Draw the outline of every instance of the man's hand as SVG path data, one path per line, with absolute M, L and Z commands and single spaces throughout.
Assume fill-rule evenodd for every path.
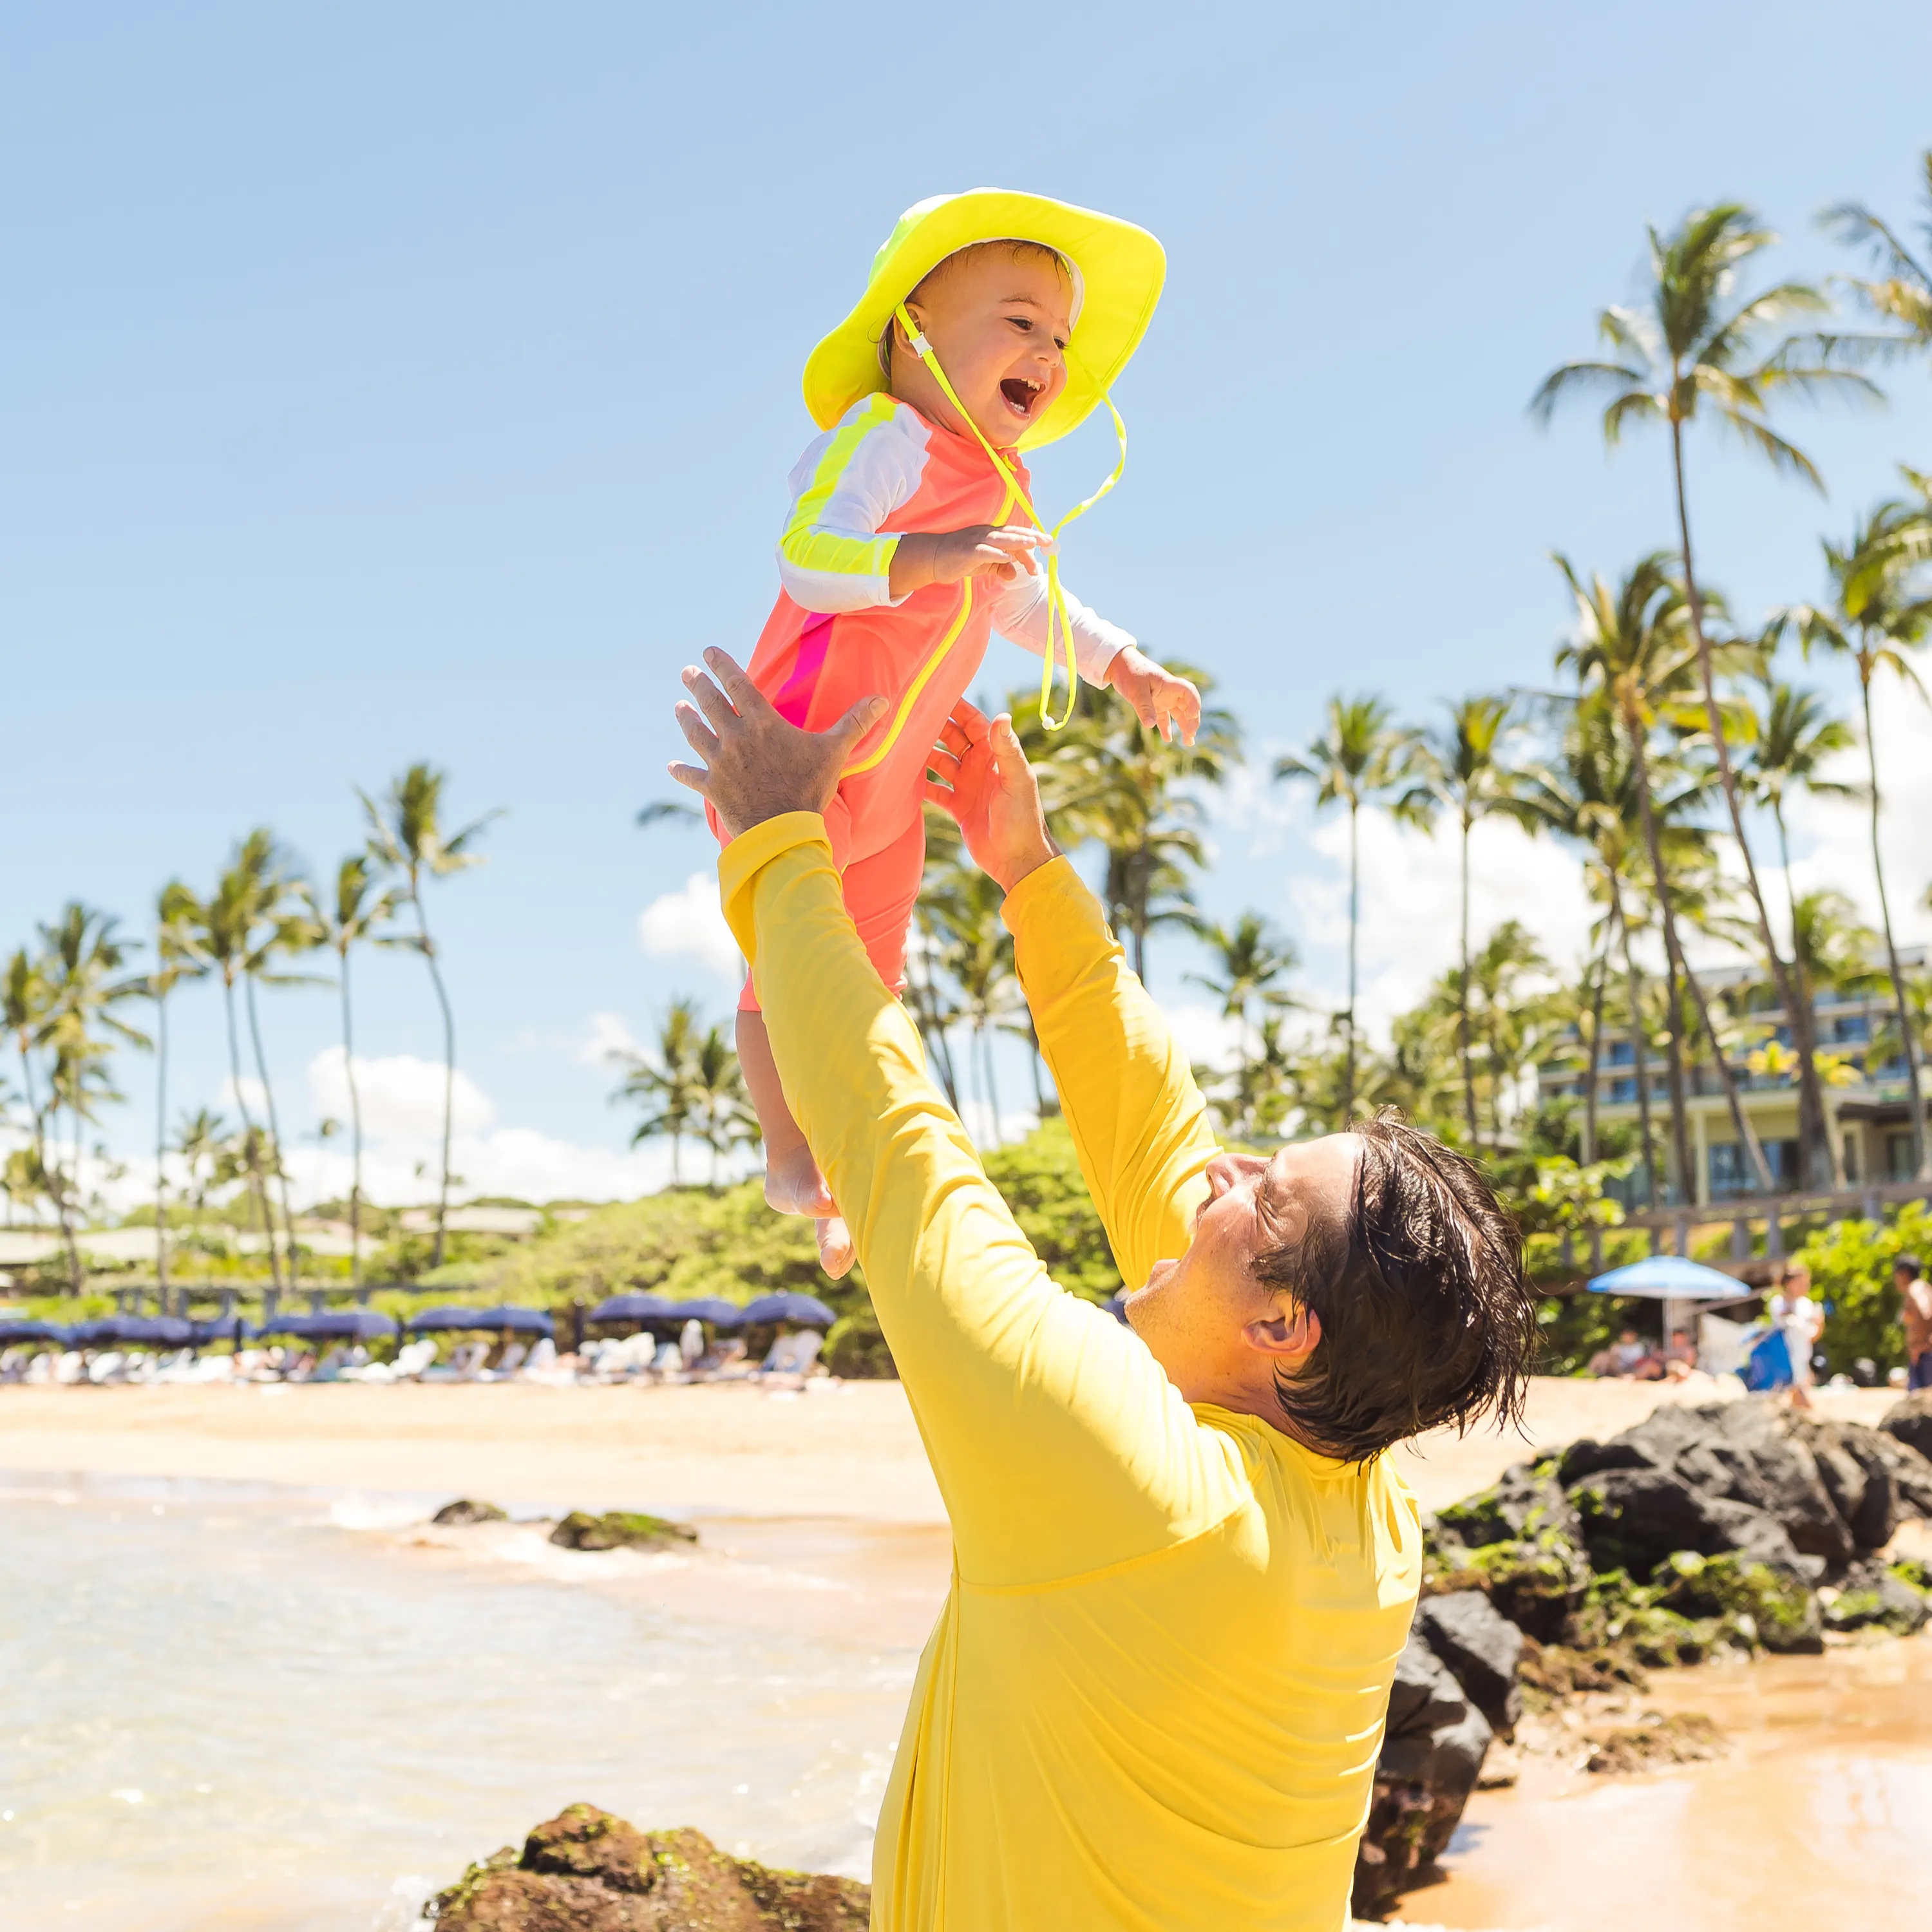
M 956 584 L 970 576 L 986 575 L 1010 584 L 1022 574 L 1037 574 L 1031 551 L 1048 540 L 1043 532 L 1028 526 L 979 525 L 952 532 L 909 534 L 900 538 L 889 569 L 889 592 L 895 602 L 927 585 Z
M 680 701 L 674 715 L 702 765 L 670 764 L 670 777 L 707 799 L 732 838 L 766 820 L 798 811 L 822 813 L 830 802 L 852 750 L 888 706 L 884 697 L 862 699 L 825 733 L 798 730 L 781 717 L 730 656 L 714 647 L 704 653 L 712 676 L 692 666 L 682 672 L 682 682 L 696 703 Z
M 1202 702 L 1198 688 L 1189 680 L 1170 672 L 1134 646 L 1120 650 L 1108 668 L 1106 682 L 1132 706 L 1142 724 L 1171 743 L 1178 734 L 1186 745 L 1192 746 L 1202 719 Z
M 990 721 L 963 698 L 956 704 L 941 732 L 941 746 L 928 757 L 928 771 L 938 775 L 925 782 L 926 797 L 944 808 L 959 825 L 970 857 L 1008 893 L 1024 878 L 1060 854 L 1045 825 L 1036 781 L 1006 713 Z

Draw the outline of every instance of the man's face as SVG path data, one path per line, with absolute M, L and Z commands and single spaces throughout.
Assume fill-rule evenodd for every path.
M 1190 1242 L 1182 1256 L 1155 1263 L 1146 1284 L 1126 1299 L 1127 1321 L 1187 1400 L 1246 1407 L 1249 1395 L 1264 1404 L 1276 1370 L 1304 1358 L 1320 1334 L 1297 1341 L 1292 1298 L 1265 1286 L 1253 1273 L 1255 1258 L 1271 1249 L 1298 1244 L 1317 1221 L 1338 1224 L 1350 1210 L 1363 1145 L 1358 1136 L 1343 1134 L 1285 1147 L 1271 1156 L 1222 1153 L 1206 1169 L 1210 1193 L 1196 1214 Z
M 1010 249 L 995 244 L 944 266 L 908 310 L 921 327 L 958 398 L 984 436 L 998 448 L 1012 448 L 1064 388 L 1067 376 L 1064 352 L 1070 334 L 1071 284 L 1058 261 L 1030 252 L 1017 259 Z M 946 422 L 954 416 L 934 380 L 910 352 L 895 346 L 892 389 L 928 415 Z

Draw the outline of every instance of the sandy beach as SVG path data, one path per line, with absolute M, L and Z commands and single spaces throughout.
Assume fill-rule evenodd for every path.
M 0 1470 L 251 1480 L 334 1490 L 477 1495 L 509 1505 L 687 1509 L 778 1517 L 807 1516 L 898 1524 L 942 1524 L 944 1514 L 902 1387 L 891 1382 L 819 1382 L 801 1394 L 730 1385 L 550 1388 L 515 1385 L 0 1388 Z M 1540 1378 L 1533 1384 L 1523 1433 L 1436 1432 L 1397 1451 L 1402 1470 L 1426 1506 L 1437 1508 L 1490 1482 L 1510 1462 L 1584 1435 L 1609 1436 L 1633 1424 L 1662 1401 L 1711 1400 L 1718 1387 Z M 1823 1412 L 1873 1423 L 1896 1398 L 1886 1390 L 1824 1394 Z

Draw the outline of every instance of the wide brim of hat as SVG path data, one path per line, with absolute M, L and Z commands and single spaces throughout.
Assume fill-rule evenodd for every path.
M 820 428 L 830 429 L 858 400 L 886 387 L 878 346 L 896 307 L 947 256 L 976 243 L 1005 239 L 1035 241 L 1060 252 L 1080 271 L 1084 298 L 1072 337 L 1066 386 L 1040 421 L 1018 439 L 1022 449 L 1036 448 L 1072 431 L 1091 412 L 1130 359 L 1151 318 L 1164 280 L 1165 254 L 1154 236 L 1131 223 L 1044 197 L 983 188 L 948 197 L 902 228 L 876 261 L 864 296 L 844 321 L 819 343 L 808 360 L 802 382 L 806 405 Z

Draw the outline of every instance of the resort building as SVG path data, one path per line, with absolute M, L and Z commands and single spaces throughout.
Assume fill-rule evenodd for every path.
M 1876 970 L 1860 990 L 1820 989 L 1813 1003 L 1826 1112 L 1848 1186 L 1910 1180 L 1913 1174 L 1906 1079 L 1888 979 Z M 1696 975 L 1717 1013 L 1730 1015 L 1726 1055 L 1753 1129 L 1762 1144 L 1777 1192 L 1799 1191 L 1796 1070 L 1788 1018 L 1759 971 L 1742 965 L 1702 970 Z M 1695 1175 L 1691 1202 L 1705 1206 L 1756 1192 L 1748 1158 L 1736 1138 L 1721 1085 L 1703 1043 L 1686 1069 L 1687 1111 Z M 1605 1027 L 1596 1074 L 1598 1132 L 1632 1126 L 1639 1119 L 1636 1056 L 1629 1031 Z M 1574 1028 L 1558 1051 L 1536 1069 L 1538 1100 L 1582 1102 L 1588 1076 L 1587 1049 Z M 1646 1044 L 1646 1066 L 1660 1178 L 1671 1162 L 1669 1086 L 1664 1052 Z M 1909 980 L 1924 974 L 1928 948 L 1900 948 L 1900 964 Z M 1639 1172 L 1614 1190 L 1636 1205 L 1644 1184 Z M 1922 1066 L 1922 1090 L 1932 1085 Z

